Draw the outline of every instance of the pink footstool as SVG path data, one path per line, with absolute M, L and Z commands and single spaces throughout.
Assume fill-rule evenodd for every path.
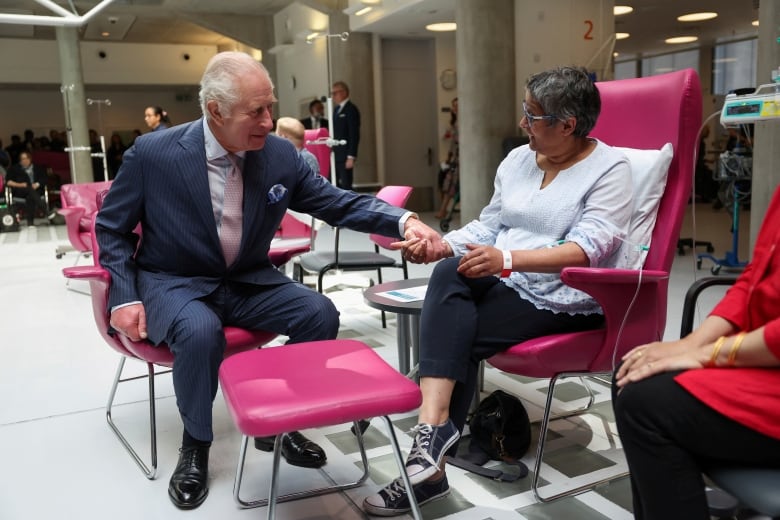
M 223 361 L 219 371 L 220 384 L 229 411 L 239 431 L 243 434 L 234 486 L 234 498 L 241 508 L 268 506 L 268 519 L 275 518 L 275 503 L 358 487 L 369 477 L 369 466 L 357 420 L 381 416 L 385 421 L 396 460 L 406 487 L 410 489 L 402 456 L 389 415 L 413 410 L 421 404 L 421 394 L 417 385 L 398 372 L 363 342 L 352 340 L 329 340 L 288 345 L 244 352 L 232 356 Z M 280 435 L 286 432 L 339 424 L 353 422 L 364 468 L 362 477 L 354 482 L 278 496 L 278 478 L 281 450 Z M 276 435 L 269 498 L 246 502 L 240 498 L 240 489 L 247 446 L 249 438 Z M 410 492 L 412 511 L 415 519 L 421 519 L 420 511 Z

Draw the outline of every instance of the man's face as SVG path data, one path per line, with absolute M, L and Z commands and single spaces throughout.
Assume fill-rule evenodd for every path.
M 221 112 L 215 100 L 209 101 L 207 106 L 211 117 L 210 125 L 212 131 L 219 142 L 227 151 L 234 152 L 263 149 L 268 134 L 273 130 L 273 104 L 277 101 L 273 93 L 273 88 L 270 80 L 267 75 L 258 70 L 254 70 L 240 79 L 239 92 L 239 100 L 227 114 Z
M 312 116 L 319 118 L 323 117 L 324 113 L 324 107 L 322 103 L 317 103 L 312 106 L 311 112 Z
M 338 105 L 344 101 L 347 97 L 345 89 L 342 87 L 337 85 L 333 87 L 331 93 L 334 104 Z

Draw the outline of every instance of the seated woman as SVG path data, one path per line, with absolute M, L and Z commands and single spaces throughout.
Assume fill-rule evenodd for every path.
M 702 473 L 710 465 L 736 464 L 780 468 L 780 321 L 780 192 L 779 188 L 774 194 L 757 238 L 752 260 L 716 307 L 697 329 L 683 339 L 639 346 L 625 355 L 616 375 L 616 394 L 613 399 L 618 429 L 630 469 L 635 518 L 642 520 L 709 520 L 709 516 Z
M 564 67 L 536 74 L 527 81 L 521 125 L 530 137 L 529 144 L 513 150 L 497 169 L 493 198 L 475 221 L 445 236 L 441 244 L 408 240 L 404 254 L 412 261 L 435 261 L 448 256 L 433 271 L 422 310 L 419 367 L 423 397 L 416 434 L 406 467 L 420 505 L 450 492 L 443 468 L 445 453 L 454 454 L 476 386 L 479 362 L 520 342 L 548 334 L 597 328 L 604 320 L 599 306 L 591 297 L 562 283 L 559 271 L 568 266 L 615 267 L 620 241 L 625 238 L 632 210 L 632 185 L 627 158 L 620 152 L 587 135 L 595 124 L 601 108 L 599 92 L 583 68 Z M 400 478 L 363 502 L 367 513 L 388 516 L 410 511 L 408 496 Z

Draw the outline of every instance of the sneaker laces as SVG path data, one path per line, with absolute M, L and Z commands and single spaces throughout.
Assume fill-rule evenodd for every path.
M 415 434 L 415 439 L 408 459 L 421 458 L 427 460 L 431 465 L 436 465 L 436 462 L 428 452 L 427 449 L 430 446 L 432 438 L 433 428 L 430 424 L 418 424 L 409 431 Z
M 406 489 L 401 479 L 397 478 L 382 490 L 387 494 L 389 501 L 394 501 L 398 498 L 401 498 L 406 493 Z

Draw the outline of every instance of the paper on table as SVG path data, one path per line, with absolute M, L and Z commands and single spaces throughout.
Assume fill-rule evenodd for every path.
M 378 296 L 382 296 L 400 302 L 408 302 L 424 300 L 427 288 L 427 284 L 422 286 L 412 287 L 408 288 L 388 291 L 377 293 Z

